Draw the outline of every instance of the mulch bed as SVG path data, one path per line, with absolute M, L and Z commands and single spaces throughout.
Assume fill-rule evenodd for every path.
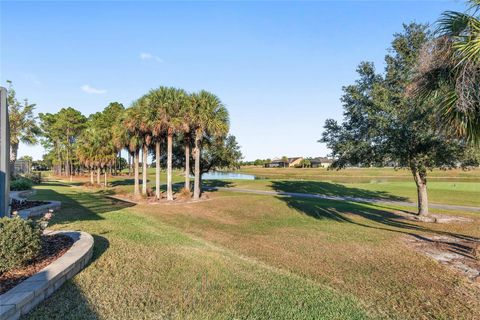
M 64 254 L 73 244 L 73 239 L 65 235 L 57 234 L 55 235 L 42 235 L 41 241 L 42 245 L 39 256 L 33 260 L 26 266 L 8 271 L 0 275 L 0 294 L 4 293 L 24 280 L 38 272 Z
M 42 205 L 49 204 L 49 202 L 41 201 L 29 201 L 23 200 L 23 201 L 12 199 L 11 205 L 12 211 L 17 211 L 25 209 L 28 209 L 33 207 Z

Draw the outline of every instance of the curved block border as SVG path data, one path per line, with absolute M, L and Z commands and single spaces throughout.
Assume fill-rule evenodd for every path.
M 61 207 L 61 201 L 45 201 L 49 203 L 43 205 L 37 206 L 31 208 L 19 210 L 18 213 L 19 216 L 24 219 L 27 219 L 34 216 L 42 215 L 46 213 L 50 210 L 59 210 Z M 36 189 L 20 191 L 10 191 L 10 198 L 21 201 L 28 197 L 36 194 Z
M 58 289 L 62 284 L 83 269 L 92 257 L 94 240 L 90 234 L 78 231 L 52 231 L 46 233 L 51 235 L 56 234 L 63 234 L 71 237 L 74 241 L 73 245 L 65 254 L 37 273 L 19 284 L 10 290 L 0 295 L 0 320 L 8 320 L 17 319 L 28 312 Z

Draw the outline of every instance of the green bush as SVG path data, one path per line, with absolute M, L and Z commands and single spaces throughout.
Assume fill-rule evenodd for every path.
M 37 224 L 30 220 L 24 220 L 18 217 L 14 218 L 0 218 L 0 274 L 13 268 L 20 267 L 24 265 L 39 254 L 41 246 L 41 232 Z
M 34 172 L 36 173 L 31 172 L 33 173 L 26 173 L 24 177 L 30 180 L 35 184 L 40 184 L 42 181 L 42 177 L 40 172 Z
M 33 183 L 30 179 L 24 178 L 18 178 L 16 179 L 11 181 L 10 188 L 10 190 L 15 191 L 29 190 L 32 188 L 33 184 Z

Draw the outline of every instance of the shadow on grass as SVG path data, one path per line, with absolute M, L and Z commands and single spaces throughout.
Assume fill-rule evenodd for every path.
M 227 187 L 226 188 L 235 186 L 234 185 L 233 182 L 224 180 L 217 180 L 211 179 L 213 180 L 202 180 L 202 187 L 208 190 L 209 191 L 217 191 L 217 190 L 213 188 L 223 187 Z
M 100 190 L 96 192 L 87 192 L 77 191 L 70 193 L 59 193 L 52 189 L 40 188 L 32 199 L 39 200 L 56 200 L 61 202 L 62 209 L 56 214 L 54 216 L 51 222 L 53 224 L 62 224 L 71 223 L 76 221 L 101 220 L 104 218 L 100 214 L 120 210 L 124 208 L 133 206 L 135 204 L 105 197 L 114 191 L 108 190 Z M 47 186 L 63 187 L 68 186 L 61 183 L 52 182 L 48 184 L 42 184 L 42 187 Z
M 311 199 L 295 197 L 279 196 L 277 198 L 286 203 L 290 208 L 294 209 L 298 212 L 319 220 L 326 219 L 344 223 L 351 223 L 359 226 L 414 236 L 418 239 L 426 239 L 423 234 L 427 233 L 435 235 L 447 236 L 472 242 L 479 242 L 480 238 L 457 233 L 435 230 L 426 226 L 415 223 L 401 216 L 386 210 L 387 208 L 380 205 L 370 204 L 366 204 L 355 202 L 318 199 Z M 441 242 L 450 246 L 452 250 L 467 257 L 470 254 L 465 250 L 459 250 L 458 245 L 448 242 Z M 355 219 L 352 215 L 361 217 L 374 223 L 362 223 Z M 414 215 L 414 212 L 403 211 L 407 213 Z
M 87 192 L 59 193 L 51 189 L 37 189 L 37 194 L 34 198 L 41 199 L 62 201 L 62 208 L 54 216 L 51 222 L 53 224 L 62 224 L 71 223 L 76 221 L 103 220 L 101 214 L 133 206 L 133 204 L 117 201 L 113 201 L 104 197 L 104 192 L 97 192 L 93 193 Z M 23 317 L 23 319 L 71 319 L 73 314 L 82 319 L 97 319 L 99 317 L 94 308 L 85 296 L 83 289 L 76 284 L 74 278 L 65 282 L 54 294 L 34 308 L 30 313 Z M 94 241 L 93 253 L 92 258 L 85 269 L 91 264 L 101 257 L 109 248 L 110 244 L 109 240 L 102 235 L 92 234 Z M 61 184 L 51 183 L 50 186 L 65 187 Z
M 348 187 L 344 185 L 335 183 L 319 181 L 306 181 L 272 180 L 271 185 L 272 189 L 278 192 L 290 192 L 301 193 L 318 194 L 326 196 L 352 197 L 356 197 L 368 199 L 378 199 L 394 201 L 407 201 L 408 199 L 404 197 L 393 195 L 384 191 L 372 191 L 358 188 Z
M 29 313 L 21 319 L 42 320 L 49 320 L 56 319 L 60 320 L 67 319 L 98 319 L 99 315 L 95 312 L 94 308 L 85 296 L 83 290 L 71 279 L 64 283 L 61 287 L 48 298 L 42 302 Z

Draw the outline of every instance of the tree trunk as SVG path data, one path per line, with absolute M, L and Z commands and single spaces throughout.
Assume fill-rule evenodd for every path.
M 156 199 L 159 200 L 161 199 L 160 180 L 160 170 L 161 172 L 160 159 L 161 155 L 160 151 L 161 144 L 160 146 L 160 141 L 157 141 L 156 144 L 155 157 L 156 155 L 156 187 L 155 191 Z
M 99 185 L 101 184 L 100 179 L 100 175 L 101 171 L 100 167 L 97 167 L 97 184 Z
M 417 188 L 418 208 L 418 215 L 421 216 L 425 216 L 429 214 L 428 203 L 427 185 L 426 172 L 417 170 L 416 168 L 413 168 L 412 171 Z
M 90 181 L 93 186 L 94 183 L 94 174 L 93 169 L 90 169 Z
M 147 156 L 148 148 L 146 144 L 143 145 L 142 160 L 142 195 L 147 195 Z
M 14 173 L 15 164 L 16 160 L 17 160 L 19 144 L 11 144 L 10 147 L 10 173 L 13 178 L 15 171 Z
M 198 200 L 200 199 L 201 191 L 201 187 L 200 178 L 201 174 L 200 169 L 200 152 L 201 154 L 200 145 L 200 140 L 196 138 L 195 141 L 194 155 L 195 157 L 195 164 L 194 191 L 193 200 Z
M 167 200 L 171 201 L 172 199 L 173 201 L 172 179 L 172 152 L 173 136 L 173 132 L 169 129 L 167 140 L 167 153 L 168 151 L 167 158 Z
M 137 150 L 135 151 L 134 162 L 134 193 L 135 197 L 138 197 L 140 195 L 139 180 L 139 150 Z
M 186 139 L 185 144 L 185 183 L 184 188 L 185 190 L 190 191 L 190 144 L 188 139 Z
M 107 185 L 107 169 L 105 166 L 104 173 L 104 186 L 106 189 Z
M 130 151 L 128 151 L 128 176 L 131 176 L 132 166 L 131 161 L 132 163 L 131 158 L 132 157 Z

